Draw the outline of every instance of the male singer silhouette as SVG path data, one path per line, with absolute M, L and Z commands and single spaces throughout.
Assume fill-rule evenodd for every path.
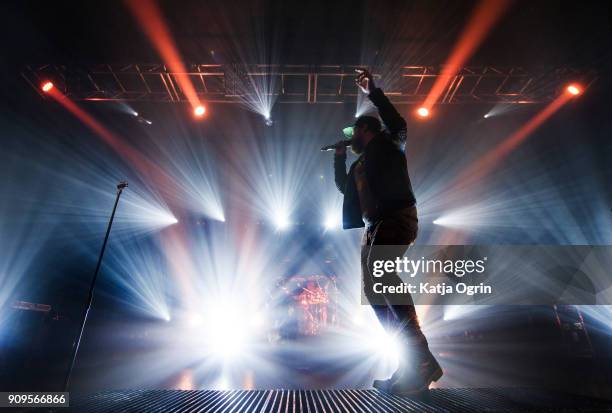
M 386 127 L 384 131 L 378 118 L 371 116 L 359 116 L 352 127 L 351 148 L 358 157 L 346 173 L 346 145 L 338 144 L 335 149 L 334 168 L 336 185 L 343 195 L 343 229 L 366 227 L 362 238 L 361 263 L 364 291 L 379 320 L 384 327 L 397 333 L 402 341 L 402 356 L 398 368 L 388 380 L 374 380 L 373 386 L 380 390 L 400 394 L 416 394 L 427 390 L 432 381 L 436 381 L 443 375 L 440 366 L 430 351 L 425 337 L 421 330 L 414 306 L 410 297 L 408 305 L 392 305 L 386 300 L 380 304 L 380 297 L 373 298 L 372 262 L 374 258 L 374 246 L 393 246 L 395 255 L 402 256 L 417 237 L 418 227 L 416 200 L 411 186 L 404 149 L 407 132 L 406 122 L 380 89 L 375 86 L 372 75 L 366 70 L 361 70 L 356 79 L 357 84 L 375 106 Z M 387 281 L 402 282 L 397 273 L 389 273 L 385 275 Z

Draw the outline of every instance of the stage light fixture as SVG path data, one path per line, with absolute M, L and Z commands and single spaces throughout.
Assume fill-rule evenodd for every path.
M 194 115 L 199 118 L 203 117 L 205 115 L 206 111 L 206 110 L 205 106 L 201 105 L 199 105 L 194 108 Z
M 43 91 L 43 92 L 47 93 L 52 90 L 54 86 L 52 82 L 51 81 L 47 81 L 42 84 L 41 88 Z
M 566 87 L 567 94 L 568 93 L 574 96 L 580 95 L 582 92 L 582 90 L 579 85 L 575 84 L 571 84 Z
M 430 113 L 429 109 L 428 109 L 425 107 L 421 107 L 417 109 L 417 115 L 422 118 L 426 118 L 429 117 Z

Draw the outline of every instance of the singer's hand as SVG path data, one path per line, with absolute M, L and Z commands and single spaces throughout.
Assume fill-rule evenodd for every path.
M 368 94 L 375 89 L 375 85 L 372 74 L 366 69 L 359 69 L 356 70 L 358 74 L 356 78 L 356 82 L 359 87 L 364 93 Z
M 344 156 L 346 153 L 346 147 L 344 146 L 337 146 L 335 149 L 335 155 L 340 156 Z

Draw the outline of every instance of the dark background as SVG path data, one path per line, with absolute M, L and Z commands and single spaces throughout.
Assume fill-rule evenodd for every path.
M 97 203 L 100 199 L 88 195 L 88 187 L 100 185 L 94 174 L 80 176 L 91 164 L 112 175 L 130 174 L 131 168 L 61 107 L 42 100 L 19 75 L 26 63 L 60 63 L 64 64 L 157 62 L 161 60 L 121 1 L 69 2 L 3 1 L 0 19 L 2 93 L 0 123 L 0 173 L 4 267 L 19 259 L 23 273 L 4 275 L 2 305 L 11 327 L 6 329 L 2 349 L 2 388 L 8 390 L 59 389 L 105 225 L 104 219 L 89 226 L 64 214 L 55 204 Z M 526 219 L 529 225 L 475 234 L 471 243 L 610 244 L 611 231 L 600 224 L 610 223 L 611 189 L 610 51 L 611 17 L 608 2 L 516 1 L 468 63 L 475 65 L 505 65 L 531 67 L 570 66 L 597 70 L 599 77 L 585 95 L 553 117 L 499 167 L 506 174 L 486 183 L 493 189 L 505 184 L 510 195 L 528 195 L 530 178 L 546 176 L 546 185 L 559 190 L 552 196 L 557 206 L 568 209 L 573 222 L 554 220 L 538 228 L 541 215 L 523 216 L 517 211 L 509 218 L 511 224 Z M 475 3 L 451 1 L 307 1 L 220 2 L 162 1 L 160 6 L 185 61 L 203 63 L 236 62 L 240 49 L 254 38 L 253 27 L 264 31 L 264 43 L 277 51 L 263 58 L 288 64 L 356 64 L 377 61 L 377 51 L 393 50 L 380 56 L 400 56 L 397 64 L 438 65 L 444 62 Z M 483 363 L 495 363 L 516 384 L 545 384 L 602 395 L 610 383 L 611 360 L 609 331 L 612 320 L 589 320 L 593 351 L 586 356 L 566 342 L 550 308 L 500 310 L 494 329 L 487 317 L 467 321 L 464 331 L 481 332 L 440 338 L 433 345 L 441 351 L 461 347 L 466 356 L 478 348 Z M 198 125 L 186 118 L 182 106 L 142 103 L 135 107 L 162 126 L 158 135 L 172 129 L 179 118 L 189 140 L 206 139 L 206 149 L 216 157 L 241 162 L 232 148 L 241 143 L 241 127 L 249 128 L 254 145 L 288 137 L 298 129 L 302 139 L 312 139 L 312 150 L 330 141 L 340 126 L 353 116 L 354 106 L 276 106 L 274 112 L 276 133 L 265 128 L 256 116 L 233 106 L 214 107 L 215 116 Z M 488 125 L 480 121 L 489 106 L 444 106 L 430 123 L 422 124 L 409 119 L 413 151 L 407 152 L 417 198 L 438 180 L 449 178 L 453 169 L 444 173 L 445 165 L 461 165 L 470 149 L 498 141 L 527 120 L 534 112 L 520 111 Z M 133 325 L 146 330 L 147 323 L 122 303 L 122 289 L 102 273 L 96 312 L 90 322 L 92 337 L 104 337 L 119 319 L 127 332 Z M 146 347 L 146 341 L 137 338 L 128 343 L 93 338 L 83 344 L 81 380 L 87 390 L 118 386 L 122 383 L 95 382 L 96 368 L 112 355 L 124 355 L 124 347 L 134 351 L 134 340 Z M 85 107 L 136 145 L 148 145 L 140 126 L 105 109 L 85 103 Z M 304 206 L 299 213 L 304 226 L 300 235 L 288 233 L 305 250 L 322 250 L 319 233 L 309 228 L 310 209 Z M 50 304 L 54 310 L 47 314 L 10 310 L 13 300 Z M 330 171 L 329 158 L 322 158 L 313 164 L 313 176 Z M 420 237 L 425 242 L 435 235 L 436 228 L 424 222 Z M 76 175 L 82 181 L 73 187 L 63 178 Z M 180 222 L 193 223 L 198 217 L 183 216 Z M 7 248 L 8 242 L 22 241 L 19 248 Z M 535 374 L 509 373 L 510 367 Z M 484 379 L 469 381 L 471 385 L 487 384 Z M 571 339 L 580 348 L 583 338 Z M 514 343 L 500 349 L 498 343 Z

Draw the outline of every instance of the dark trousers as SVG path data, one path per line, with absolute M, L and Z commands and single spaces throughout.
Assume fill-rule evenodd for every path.
M 429 353 L 427 340 L 421 330 L 413 302 L 409 294 L 406 295 L 406 305 L 391 305 L 379 295 L 373 298 L 373 284 L 378 281 L 373 275 L 373 261 L 378 260 L 393 260 L 397 257 L 402 257 L 415 240 L 418 232 L 418 223 L 416 207 L 396 211 L 382 219 L 376 221 L 366 227 L 362 240 L 361 259 L 362 275 L 365 295 L 381 323 L 386 329 L 398 333 L 406 350 L 420 356 L 426 357 Z M 403 281 L 396 272 L 387 273 L 382 277 L 385 277 L 385 284 L 399 284 Z M 373 248 L 382 245 L 387 246 L 383 248 Z

